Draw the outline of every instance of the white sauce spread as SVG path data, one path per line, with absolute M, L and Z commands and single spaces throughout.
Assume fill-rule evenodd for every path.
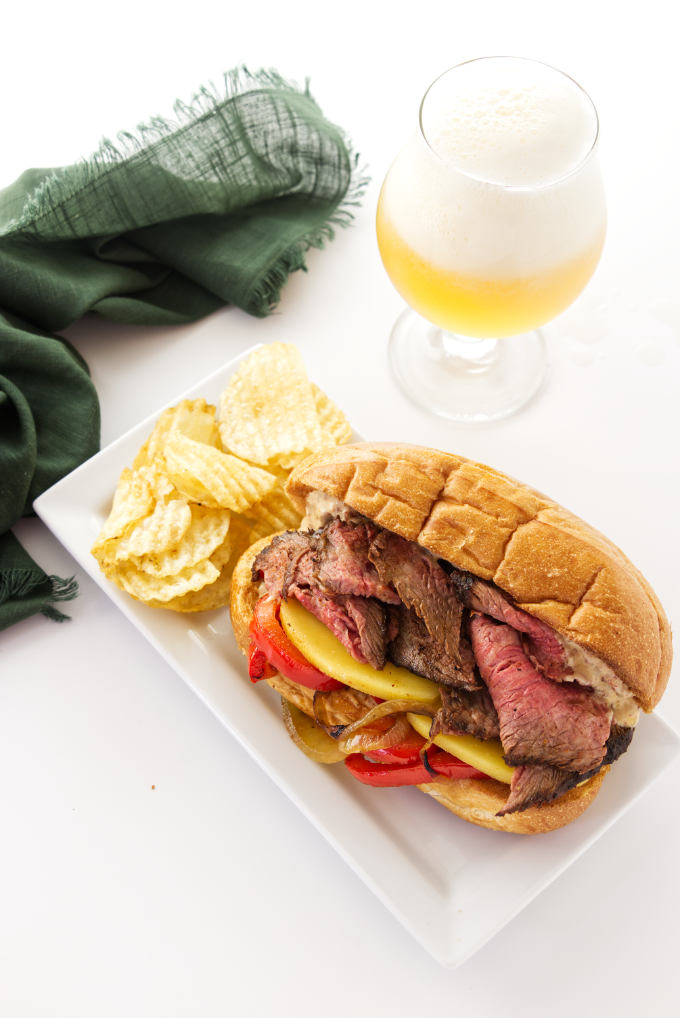
M 306 513 L 300 525 L 300 530 L 312 530 L 317 529 L 335 518 L 347 521 L 359 515 L 347 505 L 336 498 L 320 490 L 313 490 L 308 496 L 306 502 Z
M 633 694 L 611 668 L 604 662 L 591 652 L 581 647 L 571 639 L 560 636 L 568 664 L 574 675 L 565 676 L 564 681 L 575 681 L 592 688 L 596 698 L 605 703 L 613 711 L 613 720 L 619 725 L 626 727 L 636 726 L 639 716 L 639 710 Z

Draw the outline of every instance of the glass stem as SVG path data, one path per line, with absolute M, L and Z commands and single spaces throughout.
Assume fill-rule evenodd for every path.
M 496 361 L 499 355 L 498 346 L 499 340 L 492 338 L 478 338 L 462 336 L 442 330 L 438 330 L 438 343 L 440 347 L 444 362 L 449 364 L 454 370 L 482 371 L 492 366 Z

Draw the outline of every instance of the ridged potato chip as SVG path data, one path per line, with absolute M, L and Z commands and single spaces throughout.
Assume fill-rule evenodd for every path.
M 224 542 L 210 557 L 210 561 L 219 572 L 215 580 L 201 588 L 165 602 L 154 600 L 146 602 L 153 606 L 166 608 L 180 612 L 197 612 L 211 610 L 225 606 L 228 602 L 231 579 L 234 563 L 232 538 L 228 535 Z
M 173 599 L 181 597 L 191 592 L 199 590 L 218 579 L 220 571 L 207 559 L 195 565 L 189 566 L 172 577 L 153 577 L 139 569 L 133 562 L 125 562 L 115 571 L 115 583 L 139 601 L 166 603 Z
M 185 499 L 181 497 L 158 501 L 150 515 L 139 521 L 129 533 L 118 541 L 115 556 L 116 561 L 123 561 L 127 559 L 156 554 L 177 548 L 189 529 L 192 521 L 191 508 Z
M 170 482 L 165 479 L 150 464 L 134 471 L 126 468 L 122 471 L 114 496 L 112 508 L 91 551 L 99 563 L 102 570 L 106 572 L 115 560 L 119 545 L 141 522 L 149 517 L 153 511 L 157 498 L 166 496 L 173 490 Z
M 256 520 L 246 516 L 234 514 L 231 519 L 229 532 L 233 551 L 238 557 L 251 545 L 262 538 L 267 536 L 272 532 L 268 524 L 261 520 Z
M 312 382 L 311 387 L 324 440 L 324 445 L 342 445 L 350 439 L 352 432 L 352 428 L 344 414 L 316 384 Z
M 219 435 L 216 420 L 216 406 L 207 403 L 204 398 L 193 400 L 184 400 L 163 412 L 155 425 L 151 434 L 137 454 L 133 463 L 134 469 L 150 464 L 158 464 L 162 462 L 163 449 L 169 436 L 175 432 L 209 445 L 216 445 Z
M 278 482 L 273 474 L 218 449 L 194 440 L 176 431 L 168 438 L 164 447 L 164 453 L 167 475 L 172 482 L 186 497 L 208 506 L 242 512 L 264 497 Z
M 254 505 L 246 514 L 250 519 L 262 524 L 267 528 L 269 533 L 289 529 L 297 529 L 302 518 L 301 514 L 296 510 L 283 488 L 283 483 L 279 482 L 276 487 L 262 500 Z
M 149 476 L 145 473 L 126 468 L 121 473 L 114 496 L 111 510 L 99 534 L 93 549 L 102 546 L 108 541 L 120 537 L 132 526 L 146 517 L 152 511 L 155 499 L 152 485 Z
M 292 457 L 320 449 L 324 441 L 310 384 L 299 350 L 291 344 L 273 343 L 255 351 L 241 365 L 220 397 L 219 410 L 219 428 L 223 447 L 235 455 L 263 466 L 273 462 L 283 465 Z
M 183 570 L 213 556 L 217 549 L 225 544 L 230 524 L 230 513 L 192 504 L 190 508 L 191 522 L 176 548 L 156 550 L 134 558 L 134 564 L 143 572 L 156 577 L 174 576 Z

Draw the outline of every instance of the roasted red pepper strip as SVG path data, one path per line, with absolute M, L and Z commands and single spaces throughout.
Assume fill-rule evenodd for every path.
M 432 780 L 432 775 L 419 757 L 418 762 L 403 764 L 394 764 L 376 763 L 369 760 L 360 754 L 351 754 L 345 758 L 344 763 L 355 778 L 365 784 L 377 787 L 391 787 L 411 785 L 426 783 Z
M 437 747 L 431 747 L 427 754 L 429 766 L 438 774 L 450 778 L 488 778 L 487 774 L 458 759 L 451 754 Z
M 376 787 L 393 787 L 429 783 L 438 775 L 453 778 L 482 778 L 488 776 L 437 747 L 432 747 L 426 752 L 427 766 L 418 751 L 417 759 L 411 759 L 407 762 L 396 763 L 376 762 L 358 754 L 352 754 L 345 758 L 345 764 L 356 779 L 366 784 Z M 390 747 L 390 751 L 396 758 L 399 747 Z M 384 751 L 374 751 L 371 755 L 375 756 Z M 410 738 L 403 745 L 408 746 L 412 743 Z M 421 739 L 420 749 L 425 742 Z
M 253 682 L 273 677 L 276 673 L 276 669 L 270 665 L 263 651 L 258 648 L 255 643 L 251 642 L 248 654 L 248 666 L 249 676 Z
M 325 691 L 344 687 L 342 683 L 330 677 L 312 665 L 300 652 L 288 638 L 281 625 L 278 617 L 279 601 L 266 595 L 257 602 L 250 625 L 250 632 L 252 644 L 256 650 L 249 655 L 249 661 L 254 658 L 253 672 L 249 671 L 250 676 L 253 681 L 272 676 L 258 673 L 262 670 L 260 659 L 256 657 L 256 651 L 260 651 L 270 666 L 287 678 L 309 688 Z

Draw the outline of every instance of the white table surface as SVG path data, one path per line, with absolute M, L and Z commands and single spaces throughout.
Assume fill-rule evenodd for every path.
M 545 490 L 616 540 L 651 580 L 676 625 L 680 616 L 678 565 L 680 378 L 678 135 L 676 107 L 680 84 L 677 37 L 663 2 L 646 2 L 635 15 L 596 0 L 559 5 L 529 2 L 382 4 L 149 4 L 122 2 L 110 6 L 36 3 L 4 13 L 0 87 L 2 126 L 0 187 L 30 166 L 60 165 L 90 153 L 102 135 L 129 128 L 237 64 L 272 67 L 310 86 L 327 115 L 347 129 L 373 178 L 355 222 L 288 282 L 277 314 L 260 321 L 228 308 L 190 327 L 143 329 L 83 321 L 66 332 L 90 364 L 102 403 L 104 444 L 251 344 L 278 339 L 299 344 L 312 377 L 341 405 L 364 436 L 432 444 L 488 462 Z M 445 971 L 426 954 L 82 571 L 39 520 L 19 524 L 17 535 L 48 572 L 79 576 L 81 592 L 65 625 L 34 617 L 0 634 L 0 1014 L 9 1018 L 79 1016 L 357 1015 L 432 1014 L 562 1016 L 680 1014 L 677 990 L 680 826 L 676 765 L 593 847 L 461 969 Z M 433 76 L 452 63 L 491 52 L 534 56 L 564 68 L 592 93 L 602 122 L 601 156 L 608 189 L 610 224 L 605 256 L 585 295 L 546 330 L 552 363 L 547 385 L 527 409 L 506 422 L 474 430 L 432 420 L 400 395 L 386 367 L 386 336 L 402 304 L 382 271 L 373 234 L 375 199 L 383 173 L 413 124 L 420 95 Z M 680 730 L 678 668 L 658 713 Z

